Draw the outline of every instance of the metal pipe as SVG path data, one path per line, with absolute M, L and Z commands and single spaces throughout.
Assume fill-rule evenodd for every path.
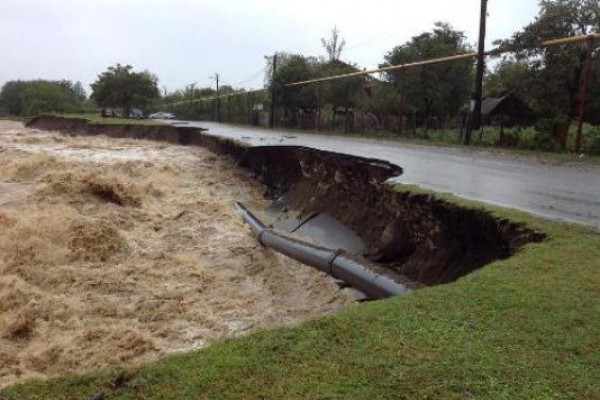
M 396 71 L 398 70 L 412 68 L 419 66 L 437 64 L 447 62 L 473 58 L 477 57 L 477 53 L 466 53 L 457 55 L 449 56 L 422 61 L 404 64 L 388 66 L 386 67 L 363 71 L 349 73 L 320 78 L 297 82 L 290 83 L 283 85 L 286 87 L 292 87 L 302 85 L 329 81 L 341 79 L 362 76 L 382 72 Z
M 258 237 L 258 241 L 263 245 L 300 262 L 320 270 L 338 279 L 359 290 L 374 300 L 408 293 L 412 290 L 406 285 L 398 282 L 388 276 L 374 271 L 378 267 L 371 265 L 368 261 L 353 256 L 341 250 L 334 250 L 313 245 L 294 238 L 287 237 L 267 227 L 242 204 L 237 201 L 236 209 Z
M 540 47 L 545 47 L 562 45 L 567 44 L 578 43 L 598 39 L 600 39 L 600 34 L 591 34 L 587 35 L 583 35 L 572 37 L 556 39 L 545 41 L 540 44 Z

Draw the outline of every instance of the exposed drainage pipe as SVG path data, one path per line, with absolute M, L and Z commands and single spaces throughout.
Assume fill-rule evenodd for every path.
M 340 280 L 362 292 L 373 299 L 380 299 L 407 293 L 411 291 L 407 286 L 397 282 L 389 277 L 375 272 L 369 268 L 369 262 L 351 255 L 342 250 L 334 250 L 318 246 L 285 236 L 267 227 L 241 203 L 236 202 L 236 210 L 250 226 L 257 235 L 261 244 L 300 262 L 318 269 Z

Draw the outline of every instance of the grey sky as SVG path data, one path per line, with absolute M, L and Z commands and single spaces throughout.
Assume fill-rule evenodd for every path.
M 378 66 L 386 52 L 415 35 L 430 29 L 435 21 L 446 21 L 467 34 L 470 42 L 475 43 L 477 38 L 480 0 L 374 0 L 363 2 L 314 0 L 292 1 L 258 0 L 253 1 L 227 0 L 216 1 L 168 0 L 0 0 L 0 47 L 3 61 L 0 68 L 0 84 L 12 79 L 68 79 L 89 84 L 108 66 L 116 63 L 131 64 L 137 69 L 148 69 L 160 77 L 160 86 L 173 90 L 194 82 L 201 86 L 214 84 L 208 77 L 219 71 L 223 81 L 238 86 L 253 88 L 261 87 L 263 79 L 264 56 L 279 50 L 317 56 L 325 54 L 319 39 L 328 36 L 332 26 L 337 25 L 348 45 L 341 58 L 368 68 Z M 507 37 L 533 19 L 537 12 L 537 0 L 489 0 L 488 44 L 495 39 Z

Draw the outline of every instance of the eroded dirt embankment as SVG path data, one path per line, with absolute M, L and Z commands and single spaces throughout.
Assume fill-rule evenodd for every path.
M 399 192 L 385 182 L 388 178 L 401 174 L 401 168 L 385 162 L 301 147 L 280 146 L 246 147 L 232 141 L 202 134 L 197 129 L 166 127 L 148 134 L 151 139 L 205 147 L 217 153 L 233 155 L 242 166 L 252 171 L 254 178 L 268 187 L 264 196 L 274 199 L 283 196 L 290 205 L 299 209 L 305 214 L 326 211 L 357 232 L 367 244 L 367 257 L 426 285 L 450 282 L 495 260 L 510 256 L 525 244 L 543 239 L 544 235 L 507 220 L 499 220 L 486 211 L 463 208 L 449 202 L 424 195 Z M 74 122 L 48 117 L 42 117 L 31 122 L 31 126 L 46 129 L 60 129 L 79 133 L 140 138 L 146 128 L 138 126 L 117 127 L 105 126 L 82 127 L 80 121 Z
M 126 138 L 165 141 L 172 143 L 179 143 L 178 128 L 167 125 L 143 125 L 143 126 L 132 124 L 97 124 L 84 119 L 72 118 L 63 118 L 51 116 L 41 116 L 33 119 L 26 124 L 27 127 L 74 134 L 101 135 L 117 138 Z

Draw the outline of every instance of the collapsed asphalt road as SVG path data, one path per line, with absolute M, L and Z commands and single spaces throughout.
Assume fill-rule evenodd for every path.
M 297 134 L 293 132 L 261 129 L 208 122 L 185 122 L 186 126 L 204 128 L 207 134 L 235 139 L 254 146 L 273 145 L 297 145 L 379 159 L 402 166 L 404 173 L 395 180 L 405 183 L 416 184 L 436 191 L 453 193 L 461 197 L 516 209 L 554 220 L 563 220 L 588 225 L 600 230 L 600 166 L 562 165 L 552 165 L 528 158 L 493 153 L 481 150 L 413 145 L 395 141 L 320 134 Z M 174 125 L 182 121 L 165 121 Z

